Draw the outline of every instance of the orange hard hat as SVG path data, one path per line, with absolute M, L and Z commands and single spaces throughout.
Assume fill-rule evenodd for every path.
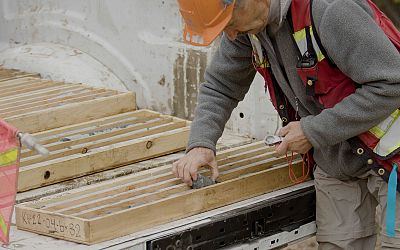
M 184 34 L 183 35 L 184 41 L 193 45 L 202 46 L 207 46 L 221 33 L 232 17 L 233 9 L 235 0 L 178 0 L 181 14 L 185 22 Z

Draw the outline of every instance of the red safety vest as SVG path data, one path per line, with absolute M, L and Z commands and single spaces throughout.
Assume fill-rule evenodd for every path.
M 311 96 L 322 109 L 332 107 L 349 95 L 355 92 L 357 84 L 337 68 L 328 57 L 313 27 L 312 14 L 310 11 L 312 7 L 312 0 L 292 0 L 291 9 L 290 8 L 293 27 L 293 36 L 299 50 L 300 54 L 297 66 L 297 71 L 303 82 L 307 95 Z M 377 173 L 387 182 L 393 166 L 395 164 L 400 165 L 400 132 L 395 132 L 400 130 L 400 109 L 397 109 L 383 122 L 366 132 L 360 135 L 355 138 L 349 139 L 354 151 Z M 257 44 L 258 38 L 253 35 L 248 35 L 253 46 L 253 62 L 257 71 L 265 78 L 265 86 L 268 90 L 273 104 L 281 117 L 284 126 L 291 121 L 296 120 L 294 108 L 289 103 L 279 87 L 273 75 L 265 53 L 262 52 Z M 371 0 L 367 0 L 374 13 L 374 19 L 394 45 L 400 50 L 400 33 L 393 24 L 378 8 Z M 396 188 L 400 193 L 400 184 Z M 398 171 L 398 178 L 400 178 L 400 171 Z

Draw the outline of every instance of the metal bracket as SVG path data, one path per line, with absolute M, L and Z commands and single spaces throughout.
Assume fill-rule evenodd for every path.
M 252 241 L 265 237 L 275 235 L 284 232 L 290 232 L 303 225 L 315 221 L 315 191 L 313 187 L 303 189 L 292 193 L 280 196 L 270 200 L 264 201 L 252 206 L 239 209 L 211 218 L 211 222 L 208 222 L 185 231 L 157 239 L 151 240 L 147 242 L 147 249 L 152 250 L 197 250 L 220 249 L 232 245 L 245 242 Z

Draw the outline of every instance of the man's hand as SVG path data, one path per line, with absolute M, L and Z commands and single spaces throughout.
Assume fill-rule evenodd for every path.
M 299 153 L 304 154 L 308 152 L 312 147 L 311 143 L 308 140 L 304 134 L 299 121 L 295 121 L 297 122 L 291 122 L 286 126 L 281 129 L 278 134 L 279 136 L 283 136 L 284 137 L 281 143 L 276 148 L 276 153 L 279 155 L 285 155 L 288 150 Z
M 216 180 L 219 175 L 217 164 L 213 150 L 206 148 L 201 147 L 197 147 L 192 149 L 183 157 L 179 160 L 173 163 L 173 167 L 172 170 L 176 177 L 182 179 L 187 185 L 192 186 L 192 180 L 197 180 L 197 172 L 199 168 L 203 166 L 207 166 L 211 167 L 212 175 L 212 180 Z

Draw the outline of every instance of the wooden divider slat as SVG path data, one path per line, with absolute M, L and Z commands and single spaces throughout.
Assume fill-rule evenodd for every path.
M 13 110 L 6 112 L 0 112 L 0 116 L 7 117 L 11 117 L 17 115 L 21 113 L 25 113 L 34 112 L 39 110 L 48 109 L 53 107 L 57 107 L 62 105 L 66 105 L 70 103 L 73 103 L 85 101 L 97 99 L 103 97 L 107 97 L 112 95 L 111 93 L 106 91 L 100 90 L 96 91 L 94 91 L 80 95 L 78 95 L 66 97 L 61 100 L 50 101 L 46 103 L 44 103 L 37 105 L 32 105 L 31 107 L 17 108 L 17 107 Z
M 108 125 L 112 126 L 121 122 L 123 123 L 131 119 L 137 119 L 143 112 L 147 114 L 147 110 L 138 110 L 134 111 L 126 112 L 93 120 L 77 124 L 74 124 L 67 126 L 50 130 L 51 131 L 44 131 L 35 133 L 35 137 L 39 139 L 43 143 L 49 143 L 54 141 L 54 139 L 59 139 L 68 136 L 81 133 L 88 132 L 95 130 L 98 128 L 100 129 L 104 126 Z M 156 117 L 152 113 L 150 117 Z
M 17 93 L 10 95 L 4 95 L 0 97 L 0 102 L 6 102 L 12 100 L 19 100 L 25 98 L 31 97 L 32 95 L 36 95 L 41 93 L 45 93 L 49 91 L 49 89 L 56 88 L 54 87 L 59 87 L 64 85 L 66 84 L 60 83 L 56 83 L 49 81 L 41 81 L 44 83 L 52 83 L 48 86 L 44 88 L 40 88 L 29 91 L 25 91 L 18 93 Z
M 164 188 L 173 186 L 182 183 L 181 179 L 173 178 L 175 179 L 170 179 L 152 184 L 144 187 L 137 188 L 120 193 L 110 196 L 103 196 L 93 200 L 87 201 L 84 203 L 78 203 L 78 201 L 73 202 L 69 202 L 69 207 L 65 207 L 59 210 L 53 209 L 58 207 L 47 208 L 46 211 L 52 211 L 63 214 L 69 215 L 83 211 L 95 207 L 103 206 L 110 203 L 111 199 L 114 200 L 121 200 L 144 194 L 147 192 L 154 192 Z
M 249 198 L 278 189 L 292 185 L 288 175 L 287 165 L 262 171 L 204 188 L 185 192 L 181 195 L 176 195 L 128 209 L 105 215 L 101 217 L 89 220 L 90 236 L 87 240 L 87 244 L 91 244 L 103 241 L 138 231 L 171 221 L 186 217 L 236 202 L 244 199 Z M 294 172 L 299 175 L 302 168 L 298 164 L 294 166 Z
M 166 181 L 172 180 L 176 180 L 172 174 L 170 167 L 168 172 L 150 176 L 139 180 L 134 180 L 128 183 L 121 185 L 118 183 L 114 186 L 110 188 L 105 188 L 100 190 L 96 192 L 92 192 L 86 195 L 81 195 L 74 198 L 63 201 L 50 204 L 46 205 L 46 210 L 51 211 L 56 211 L 58 212 L 62 210 L 66 207 L 77 206 L 76 208 L 79 208 L 79 206 L 84 205 L 102 198 L 103 197 L 107 197 L 107 199 L 116 197 L 121 194 L 125 195 L 129 195 L 129 192 L 134 191 L 139 188 L 140 189 L 144 189 L 148 186 L 157 185 L 157 183 L 162 183 Z M 225 170 L 226 171 L 242 166 L 246 164 L 250 164 L 274 157 L 272 153 L 265 153 L 255 156 L 249 156 L 249 158 L 241 159 L 233 163 L 225 164 L 225 165 L 218 161 L 219 170 L 223 176 Z M 208 175 L 205 170 L 201 170 L 198 172 L 204 175 Z
M 185 217 L 245 199 L 291 185 L 286 157 L 275 157 L 272 149 L 264 146 L 262 142 L 258 142 L 217 153 L 217 160 L 220 172 L 219 183 L 194 191 L 171 173 L 171 165 L 165 166 L 118 178 L 68 192 L 64 195 L 46 198 L 42 201 L 20 205 L 16 207 L 17 226 L 22 229 L 86 244 L 91 244 L 118 237 L 170 221 Z M 34 217 L 54 218 L 61 226 L 68 222 L 74 226 L 79 224 L 79 230 L 83 233 L 78 235 L 49 228 L 27 220 Z M 302 172 L 302 164 L 300 157 L 296 157 L 292 165 L 294 173 L 299 176 Z M 202 175 L 209 175 L 209 170 L 201 169 Z
M 185 127 L 170 131 L 145 137 L 98 148 L 92 150 L 85 154 L 65 156 L 62 161 L 57 159 L 38 163 L 21 168 L 19 177 L 18 190 L 22 191 L 76 177 L 112 168 L 131 163 L 148 159 L 185 149 L 189 134 L 189 128 Z
M 55 93 L 55 91 L 51 91 L 47 92 L 45 96 L 41 96 L 33 98 L 25 99 L 21 101 L 10 101 L 3 105 L 0 105 L 0 112 L 5 112 L 13 109 L 22 109 L 22 108 L 31 106 L 35 105 L 39 105 L 43 103 L 46 103 L 60 99 L 66 94 L 73 95 L 73 96 L 80 95 L 90 92 L 92 90 L 83 89 L 76 86 L 70 86 L 65 93 Z
M 96 89 L 82 88 L 82 86 L 76 85 L 65 85 L 60 85 L 66 87 L 62 89 L 54 88 L 56 85 L 45 89 L 46 91 L 45 93 L 27 96 L 22 99 L 17 100 L 13 99 L 8 101 L 4 104 L 0 106 L 1 110 L 9 109 L 13 107 L 21 109 L 29 105 L 39 105 L 43 103 L 62 100 L 67 98 L 69 99 L 75 96 L 81 96 L 86 94 L 95 93 L 99 93 L 107 91 L 103 89 Z
M 136 110 L 135 96 L 134 93 L 121 93 L 114 90 L 109 90 L 102 88 L 96 88 L 78 84 L 59 82 L 40 78 L 37 74 L 27 73 L 16 70 L 12 70 L 0 68 L 0 118 L 15 126 L 21 131 L 33 133 L 82 122 L 129 111 Z M 69 120 L 64 118 L 69 116 Z
M 112 199 L 107 203 L 101 206 L 96 206 L 89 209 L 80 211 L 71 215 L 75 216 L 88 219 L 118 211 L 136 206 L 150 201 L 154 201 L 191 189 L 186 185 L 182 183 L 181 184 L 165 188 L 161 188 L 158 190 L 127 199 L 113 200 Z M 221 172 L 221 176 L 219 178 L 220 181 L 227 181 L 231 179 L 237 178 L 243 175 L 253 173 L 264 170 L 270 167 L 274 164 L 281 163 L 285 159 L 282 158 L 270 160 L 272 159 L 263 160 L 258 162 Z
M 11 76 L 3 76 L 0 80 L 0 82 L 12 80 L 17 79 L 28 77 L 35 77 L 39 78 L 40 76 L 39 74 L 33 73 L 26 73 L 28 74 L 23 74 Z
M 53 95 L 60 95 L 67 93 L 71 91 L 82 89 L 82 87 L 78 85 L 55 85 L 54 87 L 50 87 L 46 89 L 38 91 L 31 92 L 27 94 L 24 94 L 16 96 L 12 96 L 1 98 L 0 99 L 0 106 L 3 107 L 8 107 L 14 105 L 26 103 L 28 103 L 31 101 L 42 100 L 46 98 L 48 96 L 53 97 Z
M 0 82 L 5 81 L 17 79 L 21 78 L 32 77 L 39 78 L 39 74 L 35 73 L 30 73 L 24 72 L 14 69 L 8 69 L 0 68 Z
M 54 85 L 54 83 L 50 81 L 42 81 L 44 82 L 40 82 L 33 84 L 31 85 L 33 86 L 28 85 L 27 87 L 20 87 L 15 90 L 11 89 L 10 91 L 5 90 L 0 93 L 0 98 L 3 97 L 8 96 L 6 97 L 17 95 L 29 93 L 29 92 L 34 91 L 45 89 L 49 87 L 55 86 Z
M 104 199 L 108 199 L 121 194 L 129 194 L 130 191 L 136 192 L 138 190 L 145 190 L 149 187 L 163 183 L 176 180 L 171 173 L 171 169 L 169 169 L 169 172 L 160 175 L 155 178 L 149 177 L 131 183 L 110 188 L 91 193 L 77 196 L 73 199 L 68 199 L 54 204 L 49 204 L 46 206 L 40 208 L 44 208 L 48 211 L 59 212 L 68 208 L 78 208 L 79 210 L 80 205 L 86 205 L 92 202 Z M 181 183 L 181 181 L 178 182 Z
M 130 119 L 124 119 L 123 122 L 119 122 L 110 124 L 106 124 L 106 126 L 97 126 L 89 130 L 82 130 L 78 133 L 74 132 L 63 136 L 63 137 L 56 141 L 49 143 L 49 142 L 42 144 L 51 149 L 58 149 L 64 147 L 69 147 L 81 143 L 88 141 L 101 139 L 134 131 L 148 127 L 156 126 L 167 123 L 173 122 L 172 117 L 133 117 Z
M 10 117 L 1 117 L 6 121 L 23 131 L 32 133 L 33 132 L 39 132 L 55 128 L 78 123 L 124 112 L 131 111 L 136 109 L 135 100 L 135 95 L 132 93 L 119 93 L 114 95 L 113 95 L 80 102 L 70 103 L 66 105 L 63 105 L 29 113 L 25 113 Z
M 50 201 L 44 201 L 39 204 L 29 204 L 34 208 L 43 208 L 47 206 L 52 208 L 52 204 L 61 204 L 69 200 L 73 200 L 83 198 L 86 196 L 95 195 L 100 193 L 104 191 L 104 195 L 111 195 L 119 192 L 119 188 L 127 188 L 124 190 L 129 190 L 129 184 L 139 181 L 146 180 L 153 177 L 164 174 L 171 174 L 171 165 L 167 165 L 156 168 L 125 176 L 123 176 L 113 180 L 107 181 L 103 183 L 94 184 L 89 187 L 85 189 L 72 190 L 68 191 L 61 197 L 54 198 Z M 267 152 L 271 150 L 265 147 L 264 142 L 256 142 L 249 145 L 245 145 L 229 149 L 223 151 L 218 153 L 216 157 L 218 159 L 225 159 L 234 156 L 235 158 L 235 153 L 239 154 L 245 152 L 247 148 L 250 152 L 255 149 L 262 149 Z M 112 193 L 105 193 L 109 191 Z M 217 160 L 218 162 L 221 160 Z
M 155 112 L 144 110 L 129 113 L 129 115 L 117 115 L 79 124 L 40 133 L 38 137 L 39 142 L 51 141 L 43 144 L 50 149 L 50 155 L 46 157 L 40 156 L 24 148 L 22 152 L 18 190 L 22 191 L 76 177 L 150 158 L 184 149 L 187 142 L 189 126 L 187 121 L 161 115 Z M 168 143 L 169 139 L 176 142 Z
M 124 93 L 108 89 L 42 79 L 38 75 L 19 71 L 0 68 L 0 118 L 13 125 L 23 132 L 36 133 L 35 137 L 51 150 L 49 157 L 43 157 L 25 148 L 21 151 L 21 165 L 18 186 L 19 192 L 61 181 L 134 162 L 147 159 L 181 150 L 185 147 L 188 138 L 189 122 L 168 116 L 162 116 L 158 113 L 146 110 L 135 112 L 136 106 L 134 93 Z M 174 144 L 168 141 L 175 140 Z
M 3 90 L 2 94 L 4 93 L 8 93 L 8 95 L 6 96 L 13 95 L 13 93 L 18 94 L 24 92 L 26 92 L 25 93 L 30 91 L 30 89 L 42 86 L 43 85 L 49 85 L 49 86 L 53 85 L 53 82 L 49 80 L 43 80 L 38 78 L 36 79 L 32 79 L 22 83 L 18 84 L 13 84 L 5 86 L 2 86 L 2 90 Z
M 78 132 L 49 140 L 40 140 L 40 143 L 44 146 L 50 151 L 53 152 L 57 150 L 67 149 L 73 146 L 101 139 L 109 138 L 112 136 L 120 135 L 125 133 L 134 131 L 145 128 L 149 128 L 155 126 L 172 122 L 172 118 L 157 118 L 151 119 L 151 117 L 143 117 L 141 118 L 131 119 L 129 124 L 127 122 L 105 128 L 94 128 L 88 131 Z M 21 152 L 21 156 L 25 158 L 36 155 L 38 154 L 34 151 L 26 149 Z
M 15 79 L 5 80 L 0 82 L 0 87 L 2 88 L 6 88 L 10 87 L 23 85 L 23 84 L 31 82 L 46 81 L 50 81 L 48 80 L 43 80 L 39 78 L 33 77 L 22 77 L 24 78 L 19 78 Z
M 54 159 L 58 159 L 62 161 L 64 157 L 76 154 L 85 154 L 96 148 L 104 147 L 105 146 L 127 141 L 155 134 L 161 133 L 172 130 L 187 126 L 185 122 L 169 122 L 169 123 L 151 126 L 142 126 L 142 128 L 121 134 L 117 135 L 111 135 L 108 137 L 92 141 L 90 140 L 85 143 L 80 143 L 76 145 L 72 145 L 55 151 L 50 152 L 50 155 L 46 157 L 39 155 L 32 156 L 21 160 L 20 166 L 23 167 L 45 161 L 49 161 Z M 86 151 L 83 153 L 81 152 Z

